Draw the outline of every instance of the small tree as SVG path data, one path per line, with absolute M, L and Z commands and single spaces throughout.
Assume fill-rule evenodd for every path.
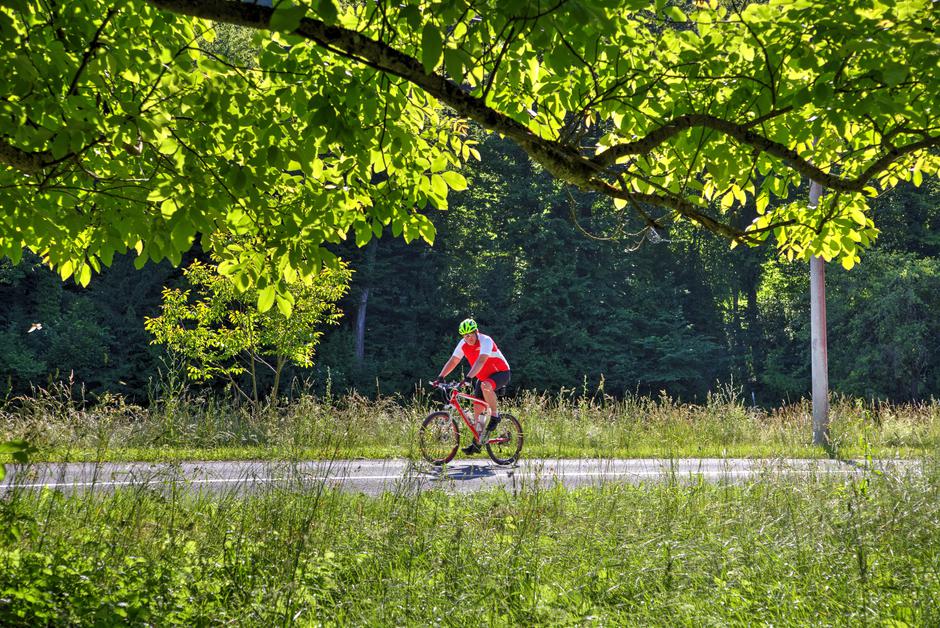
M 258 367 L 270 369 L 274 375 L 270 396 L 277 396 L 282 371 L 287 362 L 304 367 L 312 366 L 315 348 L 321 337 L 323 326 L 337 324 L 342 314 L 336 303 L 347 291 L 351 272 L 342 262 L 335 268 L 324 268 L 309 281 L 288 282 L 286 297 L 278 300 L 278 308 L 271 308 L 266 296 L 274 291 L 253 289 L 240 290 L 233 280 L 219 273 L 218 267 L 196 261 L 184 271 L 190 289 L 164 289 L 161 316 L 146 319 L 145 327 L 154 337 L 153 344 L 162 344 L 184 356 L 188 363 L 187 374 L 192 380 L 202 381 L 224 376 L 239 394 L 257 406 L 260 402 L 258 387 Z M 236 375 L 249 374 L 251 385 L 251 396 L 236 382 Z

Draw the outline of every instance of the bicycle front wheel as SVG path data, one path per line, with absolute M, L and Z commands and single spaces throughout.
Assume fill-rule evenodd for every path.
M 457 424 L 448 412 L 440 411 L 432 413 L 425 418 L 419 430 L 418 435 L 419 448 L 423 457 L 429 462 L 436 465 L 442 465 L 452 460 L 456 454 L 459 443 L 459 430 Z
M 510 465 L 517 461 L 521 452 L 523 444 L 523 431 L 520 423 L 514 416 L 502 413 L 500 423 L 490 435 L 485 445 L 488 454 L 493 461 L 501 465 Z

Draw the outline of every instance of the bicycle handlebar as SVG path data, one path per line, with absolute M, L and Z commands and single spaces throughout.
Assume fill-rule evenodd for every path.
M 442 382 L 438 383 L 434 381 L 427 382 L 433 387 L 443 390 L 453 390 L 459 388 L 466 383 L 462 381 L 450 382 Z

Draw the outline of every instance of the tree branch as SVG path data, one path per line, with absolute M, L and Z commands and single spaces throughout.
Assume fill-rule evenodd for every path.
M 33 152 L 25 151 L 12 145 L 4 138 L 0 137 L 0 163 L 1 163 L 27 174 L 35 174 L 41 172 L 47 163 L 52 160 L 52 155 L 48 152 Z
M 92 39 L 86 48 L 81 63 L 76 72 L 67 91 L 67 95 L 73 95 L 77 93 L 78 82 L 83 72 L 96 51 L 100 47 L 99 40 L 104 29 L 113 16 L 117 13 L 117 9 L 112 7 L 108 9 L 104 19 L 96 31 Z
M 672 209 L 688 219 L 699 224 L 713 232 L 733 240 L 741 241 L 747 238 L 746 233 L 718 221 L 704 213 L 692 203 L 686 199 L 677 195 L 632 193 L 626 190 L 621 190 L 603 181 L 593 180 L 591 188 L 608 196 L 625 200 L 629 202 L 643 202 L 649 204 Z
M 630 155 L 646 155 L 673 136 L 693 127 L 704 127 L 719 131 L 745 144 L 779 158 L 796 171 L 830 189 L 845 192 L 861 192 L 868 182 L 885 167 L 904 154 L 940 145 L 940 137 L 928 137 L 904 146 L 891 148 L 885 155 L 871 163 L 865 171 L 853 179 L 844 178 L 825 172 L 786 146 L 752 131 L 749 124 L 739 124 L 706 114 L 687 114 L 674 118 L 637 141 L 615 145 L 597 155 L 593 160 L 599 167 L 607 167 L 614 164 L 619 158 Z
M 370 39 L 360 33 L 338 26 L 328 25 L 320 20 L 305 17 L 293 33 L 317 44 L 410 82 L 488 130 L 497 132 L 514 140 L 531 156 L 555 175 L 582 187 L 599 168 L 573 149 L 537 136 L 524 125 L 486 105 L 483 99 L 473 96 L 440 74 L 425 72 L 421 62 L 382 42 Z M 273 8 L 231 0 L 146 0 L 160 10 L 263 30 L 269 30 Z
M 688 113 L 664 122 L 641 139 L 611 147 L 590 159 L 582 154 L 578 149 L 534 134 L 527 126 L 488 106 L 483 98 L 476 97 L 442 74 L 426 71 L 419 60 L 396 49 L 386 42 L 372 39 L 358 32 L 306 16 L 292 33 L 337 54 L 407 81 L 486 129 L 508 137 L 555 177 L 584 189 L 594 190 L 611 197 L 654 204 L 669 208 L 714 232 L 739 241 L 749 239 L 746 234 L 705 214 L 696 202 L 673 193 L 642 195 L 619 189 L 604 179 L 616 176 L 612 168 L 620 158 L 630 155 L 649 156 L 657 147 L 685 130 L 695 127 L 712 129 L 756 150 L 778 158 L 798 173 L 834 191 L 861 192 L 868 182 L 903 155 L 940 145 L 940 137 L 927 135 L 918 141 L 898 147 L 882 145 L 883 154 L 853 179 L 828 173 L 799 155 L 796 151 L 753 130 L 758 124 L 786 112 L 786 108 L 767 113 L 753 121 L 737 123 L 710 114 Z M 236 0 L 145 0 L 160 10 L 268 31 L 274 9 Z M 770 78 L 775 80 L 769 57 L 764 56 Z M 639 89 L 651 89 L 661 77 Z M 917 135 L 919 130 L 908 130 L 908 134 Z

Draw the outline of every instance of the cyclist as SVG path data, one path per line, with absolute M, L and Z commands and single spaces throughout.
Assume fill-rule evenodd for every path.
M 505 387 L 509 382 L 511 377 L 509 364 L 491 337 L 479 332 L 477 323 L 473 319 L 469 318 L 462 321 L 458 328 L 459 334 L 463 337 L 457 345 L 451 357 L 441 370 L 436 382 L 441 382 L 465 357 L 472 366 L 465 379 L 476 378 L 473 396 L 478 398 L 482 395 L 486 405 L 474 402 L 474 414 L 477 431 L 481 437 L 462 449 L 465 454 L 473 454 L 481 452 L 481 442 L 486 442 L 488 435 L 500 422 L 496 391 Z M 483 424 L 486 414 L 487 406 L 490 411 L 490 419 L 484 428 Z

